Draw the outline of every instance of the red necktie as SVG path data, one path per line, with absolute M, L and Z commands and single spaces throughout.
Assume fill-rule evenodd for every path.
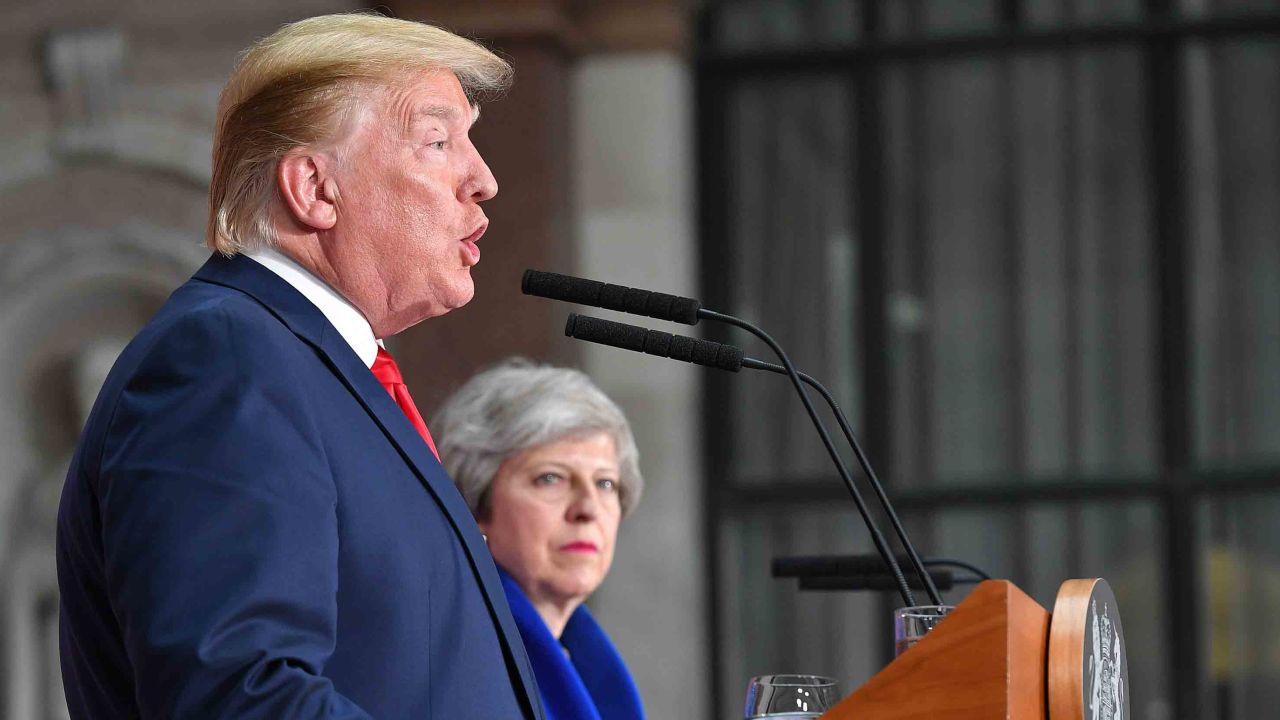
M 389 393 L 422 437 L 435 456 L 439 459 L 439 455 L 431 435 L 414 403 L 404 382 L 397 364 L 390 354 L 383 348 L 379 347 L 376 358 L 371 368 L 372 373 Z

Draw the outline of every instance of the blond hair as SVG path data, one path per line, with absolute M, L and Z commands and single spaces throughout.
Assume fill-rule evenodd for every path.
M 270 215 L 271 201 L 276 194 L 275 173 L 279 161 L 291 148 L 327 141 L 336 133 L 344 113 L 361 95 L 358 84 L 388 84 L 410 72 L 444 70 L 453 72 L 473 106 L 504 92 L 511 82 L 511 65 L 476 43 L 431 25 L 370 14 L 355 13 L 319 16 L 289 24 L 250 47 L 240 59 L 220 97 L 217 114 L 206 241 L 210 248 L 228 256 L 275 244 Z

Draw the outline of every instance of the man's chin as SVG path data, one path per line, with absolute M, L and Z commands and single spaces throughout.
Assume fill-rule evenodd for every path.
M 430 319 L 440 317 L 447 314 L 468 304 L 474 298 L 474 289 L 469 287 L 467 292 L 461 292 L 444 299 L 444 302 L 436 302 L 425 308 L 400 329 L 395 331 L 397 333 Z
M 456 290 L 455 297 L 460 301 L 450 309 L 456 309 L 469 303 L 475 297 L 475 286 L 474 279 L 471 273 L 471 268 L 464 268 L 464 279 Z
M 456 292 L 451 295 L 444 304 L 444 310 L 438 314 L 444 314 L 462 307 L 468 304 L 473 300 L 475 293 L 474 284 L 470 282 L 469 276 L 465 288 L 458 288 Z

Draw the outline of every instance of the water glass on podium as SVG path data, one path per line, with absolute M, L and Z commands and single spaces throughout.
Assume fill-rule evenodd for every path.
M 767 718 L 785 718 L 796 720 L 817 718 L 837 702 L 836 682 L 831 678 L 813 675 L 797 674 L 781 674 L 754 677 L 749 681 L 744 716 L 745 720 L 755 720 Z
M 946 605 L 929 605 L 923 606 L 904 607 L 896 610 L 894 618 L 895 640 L 895 657 L 899 656 L 913 646 L 939 623 L 955 607 Z

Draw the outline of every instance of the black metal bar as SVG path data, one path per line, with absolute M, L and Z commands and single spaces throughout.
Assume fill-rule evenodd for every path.
M 1080 173 L 1076 143 L 1080 135 L 1076 99 L 1080 94 L 1081 74 L 1075 54 L 1065 53 L 1059 58 L 1064 76 L 1063 112 L 1064 136 L 1063 147 L 1064 201 L 1062 206 L 1066 336 L 1064 354 L 1066 367 L 1062 401 L 1065 417 L 1065 456 L 1067 460 L 1066 472 L 1080 472 L 1084 432 L 1082 339 L 1083 329 L 1080 294 L 1082 272 L 1081 267 L 1079 208 L 1080 204 Z M 1068 503 L 1064 509 L 1066 523 L 1065 566 L 1070 573 L 1077 573 L 1082 564 L 1083 517 L 1079 503 Z
M 910 156 L 910 214 L 912 225 L 909 232 L 910 257 L 915 259 L 908 271 L 912 281 L 911 290 L 929 316 L 935 312 L 932 235 L 935 229 L 929 211 L 931 201 L 925 168 L 930 129 L 929 121 L 932 116 L 928 103 L 928 67 L 914 66 L 906 70 L 909 91 L 907 103 Z M 931 485 L 936 483 L 938 423 L 934 415 L 935 375 L 932 354 L 934 350 L 932 323 L 927 323 L 912 334 L 911 341 L 914 351 L 914 376 L 919 378 L 913 401 L 916 446 L 913 450 L 918 477 Z M 921 24 L 920 6 L 915 4 L 911 20 L 913 29 Z M 931 522 L 928 526 L 929 534 L 924 545 L 931 548 L 934 527 Z
M 852 145 L 855 149 L 856 174 L 853 203 L 857 220 L 859 305 L 862 311 L 862 393 L 864 400 L 860 433 L 867 447 L 879 449 L 880 455 L 887 457 L 889 437 L 888 364 L 884 348 L 888 348 L 888 331 L 886 321 L 886 232 L 884 190 L 885 164 L 883 146 L 881 81 L 878 73 L 860 67 L 854 70 L 851 116 L 856 120 L 851 125 Z M 885 478 L 893 474 L 884 459 L 878 463 Z M 863 24 L 876 22 L 877 14 L 864 13 Z M 874 33 L 874 25 L 865 29 Z M 868 3 L 868 7 L 875 8 L 875 3 Z
M 982 506 L 1012 506 L 1030 504 L 1077 501 L 1155 498 L 1163 497 L 1163 484 L 1147 480 L 1139 483 L 1127 482 L 1044 484 L 1022 484 L 935 486 L 927 490 L 907 490 L 895 494 L 894 505 L 902 512 L 923 512 L 941 508 L 954 508 Z M 822 478 L 820 482 L 802 485 L 794 479 L 774 485 L 736 489 L 722 499 L 735 509 L 766 507 L 800 507 L 838 502 L 842 497 L 835 479 Z
M 1002 125 L 999 141 L 1002 192 L 999 200 L 1002 220 L 1003 270 L 1008 282 L 1005 288 L 1007 311 L 1004 331 L 1009 362 L 1007 399 L 1005 409 L 1008 432 L 1007 448 L 1009 467 L 1024 473 L 1028 465 L 1028 419 L 1026 312 L 1026 304 L 1023 300 L 1024 277 L 1022 237 L 1019 231 L 1019 207 L 1021 198 L 1019 128 L 1016 57 L 997 58 L 999 85 L 999 121 Z M 1025 512 L 1014 512 L 1004 519 L 1009 532 L 1012 561 L 1011 577 L 1021 579 L 1029 576 L 1032 566 L 1029 521 Z M 1020 3 L 1015 0 L 1002 0 L 1001 21 L 1010 31 L 1015 31 L 1019 18 Z
M 1023 16 L 1023 0 L 999 0 L 998 11 L 998 22 L 1000 27 L 1008 31 L 1017 31 L 1022 22 Z
M 1181 57 L 1183 37 L 1170 34 L 1150 37 L 1145 52 L 1146 119 L 1149 140 L 1146 148 L 1154 224 L 1151 248 L 1158 274 L 1154 297 L 1158 315 L 1159 348 L 1156 371 L 1159 381 L 1160 465 L 1167 486 L 1162 499 L 1166 575 L 1167 631 L 1170 640 L 1171 680 L 1175 716 L 1187 720 L 1201 717 L 1200 684 L 1199 578 L 1195 537 L 1195 498 L 1189 489 L 1192 447 L 1189 361 L 1186 263 L 1188 243 L 1185 182 L 1186 164 L 1184 82 L 1187 75 Z M 1161 19 L 1176 12 L 1172 0 L 1147 0 L 1148 14 Z
M 1255 37 L 1280 34 L 1280 13 L 1257 13 L 1196 20 L 1155 20 L 1148 22 L 1080 26 L 1055 29 L 1004 31 L 986 34 L 937 36 L 886 41 L 878 40 L 846 47 L 785 49 L 721 50 L 703 46 L 697 58 L 698 67 L 713 68 L 730 76 L 783 73 L 835 71 L 856 65 L 893 61 L 931 60 L 972 55 L 994 55 L 1007 52 L 1052 51 L 1120 44 L 1164 43 L 1197 39 L 1213 40 L 1244 36 Z
M 1181 482 L 1173 478 L 1170 490 L 1163 501 L 1165 563 L 1166 567 L 1166 585 L 1163 590 L 1166 607 L 1166 627 L 1170 642 L 1171 682 L 1175 717 L 1184 720 L 1196 720 L 1202 717 L 1200 662 L 1198 655 L 1200 644 L 1201 620 L 1198 614 L 1200 588 L 1198 584 L 1197 560 L 1200 556 L 1195 543 L 1195 510 L 1191 494 L 1179 486 Z
M 798 591 L 871 591 L 888 592 L 897 590 L 896 580 L 888 574 L 870 574 L 856 577 L 846 576 L 824 577 L 802 577 L 797 580 Z M 956 581 L 952 572 L 948 570 L 928 570 L 929 574 L 934 585 L 940 590 L 950 590 Z M 923 580 L 914 574 L 907 577 L 909 583 L 914 590 L 924 590 Z
M 853 85 L 852 102 L 855 122 L 851 124 L 855 151 L 854 206 L 857 221 L 859 318 L 854 337 L 860 337 L 862 372 L 860 380 L 863 400 L 861 430 L 866 446 L 876 455 L 886 492 L 892 488 L 892 408 L 888 359 L 889 337 L 887 303 L 889 267 L 887 254 L 888 230 L 886 219 L 884 130 L 883 73 L 869 66 L 851 65 Z M 875 39 L 882 33 L 882 8 L 879 0 L 867 0 L 859 8 L 862 37 Z M 894 646 L 889 634 L 882 634 L 876 648 L 882 664 L 893 658 Z M 890 617 L 896 602 L 891 595 L 882 595 L 878 600 L 881 617 Z
M 857 225 L 857 287 L 860 317 L 848 319 L 855 325 L 853 337 L 860 337 L 862 373 L 860 379 L 862 399 L 860 431 L 864 446 L 878 458 L 876 464 L 886 487 L 891 487 L 892 467 L 890 450 L 892 418 L 889 391 L 889 367 L 886 349 L 890 346 L 886 312 L 887 278 L 887 230 L 884 186 L 885 168 L 881 74 L 872 69 L 855 66 L 851 71 L 850 115 L 854 120 L 849 127 L 851 146 L 855 148 L 855 172 L 852 202 Z M 861 19 L 865 34 L 876 34 L 879 24 L 879 6 L 875 3 L 866 3 Z
M 893 502 L 899 510 L 920 512 L 938 508 L 995 505 L 1017 505 L 1079 502 L 1086 503 L 1114 500 L 1142 500 L 1165 501 L 1172 491 L 1169 483 L 1154 477 L 1122 477 L 1106 478 L 1095 476 L 1088 479 L 1005 478 L 988 482 L 934 486 L 927 489 L 907 489 L 894 493 Z M 737 510 L 766 507 L 789 508 L 824 505 L 842 501 L 846 497 L 834 476 L 778 478 L 774 484 L 735 488 L 725 492 L 721 499 Z M 1187 479 L 1178 490 L 1191 496 L 1193 502 L 1207 496 L 1235 496 L 1280 493 L 1280 468 L 1261 468 L 1250 471 L 1198 474 Z
M 1191 459 L 1192 409 L 1189 394 L 1188 238 L 1183 167 L 1186 112 L 1180 56 L 1186 41 L 1280 36 L 1280 13 L 1185 20 L 1174 18 L 1169 0 L 1148 0 L 1150 19 L 1137 23 L 1026 31 L 1009 21 L 1021 6 L 1013 0 L 1000 0 L 1005 28 L 993 34 L 886 39 L 867 31 L 869 41 L 845 48 L 744 51 L 721 51 L 712 45 L 709 19 L 715 8 L 702 10 L 697 70 L 699 219 L 703 294 L 720 306 L 729 306 L 731 279 L 713 271 L 732 248 L 726 229 L 732 180 L 724 178 L 729 156 L 728 88 L 743 78 L 813 72 L 853 73 L 857 90 L 859 169 L 854 192 L 859 204 L 860 261 L 859 289 L 864 315 L 863 339 L 889 335 L 884 313 L 885 280 L 876 300 L 865 275 L 869 268 L 885 269 L 885 249 L 868 246 L 886 240 L 883 193 L 866 185 L 863 166 L 869 157 L 884 162 L 881 147 L 864 149 L 866 103 L 860 77 L 881 84 L 887 63 L 1086 49 L 1128 44 L 1145 51 L 1148 147 L 1153 216 L 1152 242 L 1159 276 L 1155 291 L 1160 348 L 1155 365 L 1160 384 L 1159 477 L 1077 478 L 1082 415 L 1076 395 L 1081 379 L 1077 361 L 1069 360 L 1067 388 L 1068 456 L 1071 460 L 1064 477 L 974 478 L 965 483 L 894 492 L 899 507 L 925 516 L 939 509 L 980 505 L 1014 507 L 1055 503 L 1078 509 L 1088 503 L 1145 499 L 1157 503 L 1163 512 L 1167 615 L 1176 718 L 1197 718 L 1200 700 L 1198 587 L 1194 525 L 1197 503 L 1203 499 L 1280 492 L 1280 466 L 1215 472 L 1196 471 Z M 720 626 L 720 530 L 727 520 L 763 508 L 774 514 L 844 499 L 832 477 L 779 478 L 769 487 L 734 487 L 729 469 L 733 448 L 730 375 L 706 374 L 703 391 L 705 478 L 704 489 L 705 539 L 709 554 L 707 622 L 715 717 L 726 715 L 729 700 L 719 692 L 723 663 L 720 649 L 727 628 Z M 886 419 L 891 399 L 874 397 L 887 387 L 888 370 L 876 367 L 886 361 L 887 344 L 865 343 L 865 432 L 876 432 L 870 409 L 881 403 L 884 440 L 870 438 L 872 447 L 885 448 L 894 440 Z M 913 108 L 909 116 L 918 156 L 923 150 L 925 107 Z M 1068 275 L 1072 273 L 1076 221 L 1068 208 Z M 1077 95 L 1069 82 L 1065 101 L 1069 127 Z M 1070 318 L 1069 344 L 1079 344 L 1079 318 Z M 1067 166 L 1068 196 L 1076 192 L 1074 167 Z M 927 66 L 911 66 L 912 82 L 919 85 Z M 1063 60 L 1070 80 L 1079 72 L 1068 55 Z M 871 129 L 883 141 L 879 106 Z M 913 254 L 919 265 L 927 265 L 927 254 Z M 922 224 L 914 237 L 924 242 L 926 228 Z M 1073 163 L 1074 147 L 1067 147 L 1067 163 Z M 919 419 L 929 421 L 927 401 Z M 915 193 L 915 203 L 926 203 L 922 192 Z M 914 86 L 917 102 L 926 95 Z M 869 209 L 880 217 L 862 218 Z M 865 232 L 879 222 L 880 232 Z M 932 474 L 932 462 L 921 465 Z
M 724 484 L 732 453 L 731 414 L 723 411 L 729 400 L 731 374 L 726 373 L 704 373 L 702 377 L 702 452 L 704 460 L 702 492 L 703 514 L 703 543 L 707 565 L 704 584 L 706 595 L 704 618 L 708 670 L 712 685 L 709 711 L 712 717 L 725 717 L 729 707 L 720 686 L 725 664 L 721 651 L 725 629 L 721 624 L 721 527 L 726 521 Z M 727 300 L 728 288 L 719 267 L 728 241 L 724 230 L 728 209 L 723 178 L 728 159 L 727 79 L 713 68 L 701 68 L 695 77 L 697 144 L 697 219 L 699 231 L 700 294 L 719 304 Z M 711 47 L 712 41 L 714 14 L 709 11 L 698 15 L 696 32 L 702 47 Z

